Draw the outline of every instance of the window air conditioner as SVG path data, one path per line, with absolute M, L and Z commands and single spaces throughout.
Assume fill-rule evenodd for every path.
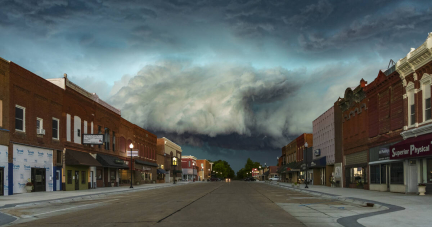
M 45 130 L 43 129 L 37 129 L 37 134 L 40 135 L 45 135 Z

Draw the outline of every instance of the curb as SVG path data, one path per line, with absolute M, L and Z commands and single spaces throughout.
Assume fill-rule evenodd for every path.
M 358 198 L 352 197 L 340 197 L 340 195 L 333 194 L 320 192 L 311 190 L 302 189 L 298 189 L 283 185 L 275 185 L 271 184 L 269 185 L 277 186 L 285 188 L 303 193 L 305 193 L 338 200 L 354 203 L 360 205 L 366 205 L 366 203 L 374 203 L 374 207 L 379 208 L 384 207 L 388 209 L 379 211 L 356 215 L 346 217 L 338 218 L 336 222 L 343 226 L 348 227 L 366 227 L 358 222 L 358 219 L 389 213 L 404 210 L 406 209 L 403 207 L 376 201 Z

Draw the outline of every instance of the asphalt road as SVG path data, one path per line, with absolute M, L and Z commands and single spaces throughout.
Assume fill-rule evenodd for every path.
M 274 187 L 262 183 L 250 182 L 208 182 L 189 184 L 183 186 L 144 191 L 112 196 L 97 200 L 81 201 L 64 204 L 17 208 L 7 211 L 22 218 L 15 222 L 13 226 L 139 226 L 174 226 L 178 227 L 189 226 L 211 227 L 215 226 L 232 227 L 293 226 L 306 226 L 276 204 L 267 195 L 270 189 L 274 191 Z

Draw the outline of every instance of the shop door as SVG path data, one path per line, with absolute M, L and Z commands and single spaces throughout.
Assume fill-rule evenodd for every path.
M 46 191 L 46 178 L 45 180 L 46 174 L 46 169 L 44 168 L 31 168 L 31 180 L 34 186 L 34 187 L 33 191 L 36 192 L 42 191 Z
M 75 171 L 75 190 L 79 190 L 79 171 Z
M 56 187 L 57 191 L 60 191 L 60 170 L 56 170 Z
M 416 162 L 414 160 L 413 163 L 409 165 L 409 171 L 408 188 L 408 192 L 418 192 L 418 179 L 417 172 L 418 174 Z
M 0 168 L 0 196 L 3 196 L 4 194 L 4 169 L 2 168 Z
M 108 168 L 104 168 L 104 179 L 103 177 L 104 181 L 104 187 L 110 187 L 110 183 L 108 177 Z

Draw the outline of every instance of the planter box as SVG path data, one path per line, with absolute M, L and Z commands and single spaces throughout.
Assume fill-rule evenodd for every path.
M 426 186 L 418 186 L 418 191 L 420 196 L 424 196 L 426 191 Z

